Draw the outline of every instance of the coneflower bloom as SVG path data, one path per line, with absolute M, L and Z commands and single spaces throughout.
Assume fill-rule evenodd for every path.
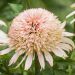
M 6 34 L 2 31 L 0 31 L 0 43 L 5 44 L 3 43 L 8 44 L 9 48 L 8 48 L 4 50 L 0 51 L 0 55 L 3 55 L 8 53 L 12 51 L 13 50 L 15 50 L 15 53 L 11 59 L 9 63 L 9 65 L 11 65 L 15 63 L 22 54 L 24 55 L 23 59 L 21 61 L 17 66 L 18 68 L 24 60 L 25 62 L 25 70 L 27 70 L 31 67 L 32 63 L 32 62 L 35 58 L 35 53 L 37 54 L 39 63 L 40 63 L 41 69 L 44 69 L 45 67 L 45 59 L 52 67 L 53 65 L 53 58 L 51 54 L 52 51 L 56 56 L 57 56 L 61 57 L 65 59 L 67 56 L 66 52 L 64 51 L 70 51 L 74 48 L 74 44 L 72 40 L 67 37 L 75 35 L 71 33 L 65 31 L 64 26 L 65 28 L 65 22 L 63 23 L 60 22 L 54 14 L 44 9 L 40 8 L 35 8 L 37 9 L 32 9 L 26 10 L 18 15 L 13 21 L 10 27 L 8 34 Z

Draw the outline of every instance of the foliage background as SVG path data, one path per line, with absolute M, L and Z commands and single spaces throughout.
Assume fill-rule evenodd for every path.
M 0 0 L 0 19 L 5 21 L 8 26 L 6 27 L 0 27 L 0 29 L 1 29 L 6 32 L 8 32 L 8 28 L 9 28 L 14 17 L 20 13 L 22 11 L 29 8 L 44 8 L 48 10 L 53 12 L 56 16 L 57 15 L 62 22 L 65 20 L 66 15 L 70 13 L 70 12 L 74 10 L 70 8 L 70 5 L 75 2 L 75 0 Z M 0 75 L 75 75 L 75 51 L 72 52 L 68 54 L 69 56 L 66 60 L 60 59 L 62 58 L 56 57 L 54 55 L 54 66 L 52 69 L 47 63 L 46 65 L 46 69 L 40 72 L 41 73 L 36 73 L 36 70 L 38 69 L 34 69 L 34 67 L 30 67 L 32 68 L 28 71 L 24 71 L 23 66 L 22 64 L 18 69 L 14 69 L 13 67 L 15 66 L 8 66 L 8 63 L 13 53 L 13 52 L 9 54 L 1 56 L 0 57 Z M 67 20 L 67 23 L 66 30 L 72 32 L 74 31 L 74 29 L 73 25 L 70 25 L 69 22 L 72 18 L 73 20 L 73 17 L 71 17 L 71 18 Z M 4 49 L 6 47 L 0 47 L 0 50 Z M 75 40 L 74 38 L 73 40 Z M 34 64 L 32 65 L 34 66 Z

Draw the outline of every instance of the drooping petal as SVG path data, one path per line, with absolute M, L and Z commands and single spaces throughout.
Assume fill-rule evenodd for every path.
M 65 36 L 75 36 L 75 34 L 68 32 L 63 32 L 62 35 Z
M 74 47 L 72 48 L 75 48 L 74 42 L 70 39 L 65 37 L 64 37 L 63 36 L 62 41 L 64 43 L 69 44 Z
M 39 62 L 42 70 L 43 69 L 45 68 L 45 63 L 43 55 L 41 52 L 39 52 L 37 53 Z
M 9 62 L 9 66 L 15 63 L 19 57 L 19 56 L 23 54 L 25 52 L 22 50 L 20 50 L 16 52 L 13 56 Z
M 26 54 L 21 61 L 15 68 L 18 68 L 26 58 Z
M 6 46 L 6 44 L 4 43 L 0 43 L 0 46 Z
M 8 39 L 7 34 L 0 30 L 0 43 L 8 43 Z
M 72 24 L 75 22 L 75 19 L 74 19 L 69 23 Z
M 60 29 L 61 28 L 64 28 L 66 24 L 66 21 L 64 21 L 61 25 Z
M 1 20 L 0 21 L 0 26 L 4 25 L 5 26 L 6 26 L 5 22 Z
M 8 48 L 0 51 L 0 55 L 3 55 L 8 53 L 12 51 L 12 49 L 10 48 Z
M 25 70 L 27 70 L 31 67 L 33 58 L 33 54 L 30 54 L 29 56 L 28 54 L 25 65 Z
M 46 60 L 52 67 L 53 65 L 53 59 L 49 52 L 45 51 L 44 53 L 45 55 Z
M 65 17 L 68 18 L 72 16 L 75 15 L 75 11 L 72 12 L 68 15 Z
M 53 53 L 57 56 L 61 57 L 65 59 L 67 56 L 67 54 L 60 48 L 56 48 L 58 49 L 53 50 Z
M 60 43 L 59 47 L 64 50 L 68 52 L 72 50 L 73 48 L 68 44 Z

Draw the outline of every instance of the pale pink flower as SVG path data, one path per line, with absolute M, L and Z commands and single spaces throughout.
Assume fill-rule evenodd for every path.
M 65 22 L 63 23 L 60 22 L 54 14 L 44 9 L 40 8 L 35 8 L 37 9 L 32 9 L 26 10 L 18 15 L 13 21 L 11 27 L 10 25 L 10 29 L 8 33 L 8 37 L 4 32 L 0 31 L 0 35 L 1 34 L 0 37 L 1 37 L 0 40 L 4 40 L 0 42 L 3 43 L 1 42 L 5 43 L 9 45 L 9 48 L 8 48 L 4 50 L 0 51 L 0 55 L 3 55 L 10 52 L 10 51 L 15 50 L 15 53 L 11 59 L 9 63 L 9 65 L 11 65 L 15 63 L 19 57 L 20 56 L 23 54 L 24 54 L 24 56 L 22 60 L 17 66 L 18 68 L 24 60 L 26 60 L 25 63 L 25 70 L 27 70 L 31 67 L 32 63 L 32 62 L 35 58 L 35 51 L 36 53 L 42 70 L 43 69 L 45 68 L 45 60 L 46 59 L 47 62 L 52 66 L 53 66 L 53 58 L 51 54 L 52 51 L 56 56 L 57 56 L 61 57 L 65 59 L 67 57 L 67 53 L 66 55 L 65 51 L 70 51 L 74 48 L 74 44 L 72 40 L 67 37 L 75 35 L 71 33 L 65 31 L 64 26 L 65 28 Z M 45 58 L 44 60 L 44 56 Z

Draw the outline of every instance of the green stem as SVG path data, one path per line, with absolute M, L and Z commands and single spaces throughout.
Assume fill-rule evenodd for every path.
M 68 72 L 69 74 L 67 75 L 72 75 L 72 66 L 70 64 L 68 67 Z
M 22 75 L 23 75 L 24 69 L 23 70 L 23 65 L 20 66 L 21 74 Z
M 38 60 L 37 53 L 35 53 L 35 75 L 40 75 L 40 68 Z
M 51 74 L 55 75 L 54 72 L 54 66 L 52 69 L 53 73 Z

